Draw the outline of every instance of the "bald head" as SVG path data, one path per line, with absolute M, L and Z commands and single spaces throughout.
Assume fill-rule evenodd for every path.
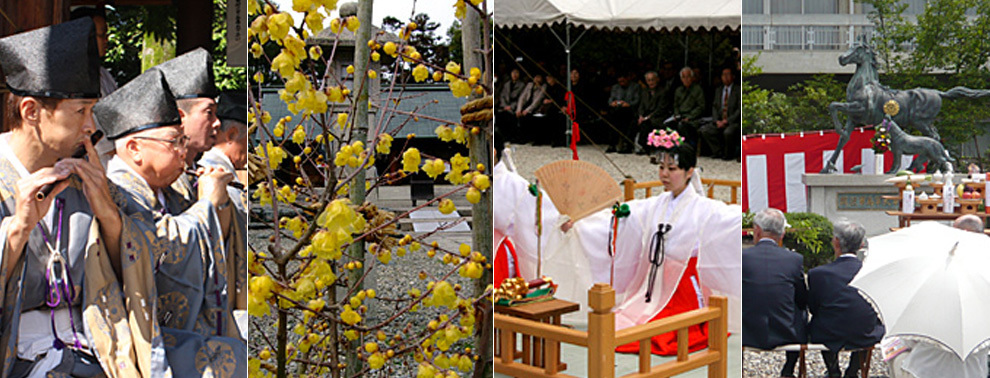
M 977 233 L 984 233 L 984 224 L 982 220 L 977 216 L 972 214 L 968 214 L 958 217 L 953 223 L 953 227 L 959 229 Z

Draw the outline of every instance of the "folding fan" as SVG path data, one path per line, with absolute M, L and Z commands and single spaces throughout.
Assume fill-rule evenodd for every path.
M 536 170 L 535 175 L 539 180 L 540 185 L 550 197 L 558 211 L 563 214 L 567 214 L 573 220 L 577 220 L 614 204 L 623 198 L 623 193 L 616 181 L 603 169 L 591 163 L 583 161 L 563 160 L 547 164 Z

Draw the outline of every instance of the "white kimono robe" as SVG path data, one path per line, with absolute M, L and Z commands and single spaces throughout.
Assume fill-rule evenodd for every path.
M 666 306 L 683 274 L 690 258 L 696 256 L 700 287 L 705 299 L 712 294 L 729 297 L 729 330 L 737 333 L 741 328 L 741 208 L 706 198 L 689 187 L 674 199 L 669 191 L 651 198 L 629 201 L 630 217 L 620 219 L 615 253 L 613 287 L 616 292 L 616 328 L 620 329 L 648 322 Z M 550 197 L 545 195 L 543 205 L 542 274 L 551 277 L 559 285 L 556 297 L 580 303 L 587 311 L 587 291 L 595 283 L 609 283 L 613 264 L 607 247 L 610 230 L 611 209 L 605 209 L 576 222 L 568 233 L 561 232 L 560 226 L 568 220 L 555 209 Z M 522 275 L 530 280 L 536 276 L 537 244 L 535 225 L 535 197 L 528 192 L 528 182 L 516 173 L 510 172 L 500 163 L 494 170 L 495 203 L 494 230 L 512 239 L 515 243 Z M 648 284 L 650 243 L 659 222 L 673 225 L 666 237 L 665 257 L 655 279 L 652 302 L 644 302 Z M 568 321 L 581 321 L 581 318 L 570 317 Z

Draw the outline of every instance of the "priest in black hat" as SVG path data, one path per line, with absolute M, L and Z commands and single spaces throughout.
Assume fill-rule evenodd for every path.
M 247 159 L 247 99 L 244 91 L 226 92 L 220 95 L 218 103 L 218 114 L 221 124 L 214 147 L 204 153 L 198 164 L 202 167 L 219 168 L 229 172 L 246 169 Z M 234 293 L 232 299 L 236 298 L 233 309 L 247 311 L 246 271 L 247 201 L 247 192 L 241 187 L 227 186 L 228 194 L 236 210 L 231 220 L 233 226 L 229 231 L 229 237 L 225 238 L 229 258 L 228 263 L 237 274 L 228 276 L 228 287 L 234 287 Z M 234 181 L 241 182 L 235 175 Z
M 0 135 L 0 249 L 0 352 L 2 377 L 18 377 L 38 374 L 52 376 L 162 376 L 168 368 L 164 359 L 163 338 L 154 318 L 154 308 L 143 303 L 155 294 L 150 242 L 134 220 L 119 210 L 117 188 L 107 180 L 89 136 L 96 132 L 91 111 L 100 93 L 98 52 L 91 19 L 81 19 L 1 38 L 0 61 L 10 93 L 6 98 L 5 121 L 9 131 Z M 47 185 L 55 185 L 49 193 L 41 189 Z
M 178 108 L 161 71 L 152 68 L 100 101 L 92 110 L 115 144 L 116 152 L 108 165 L 108 177 L 123 189 L 124 213 L 143 215 L 146 234 L 156 235 L 158 246 L 154 251 L 158 322 L 173 343 L 166 344 L 166 353 L 174 376 L 191 377 L 204 375 L 206 368 L 227 372 L 239 371 L 242 377 L 246 372 L 244 357 L 245 345 L 234 323 L 228 296 L 228 278 L 239 273 L 228 270 L 229 265 L 223 250 L 222 231 L 230 221 L 222 217 L 230 203 L 225 187 L 234 175 L 221 169 L 203 168 L 199 170 L 197 201 L 183 211 L 172 209 L 163 194 L 184 170 L 188 138 L 183 132 Z M 186 361 L 204 360 L 204 364 L 190 364 Z
M 188 149 L 185 161 L 187 167 L 193 169 L 201 154 L 212 148 L 216 141 L 216 134 L 220 123 L 216 115 L 217 107 L 215 100 L 217 95 L 212 68 L 212 59 L 206 49 L 198 48 L 157 66 L 163 73 L 176 99 L 185 135 L 189 138 Z M 186 203 L 182 209 L 196 201 L 196 192 L 191 184 L 196 179 L 183 174 L 173 185 L 173 189 Z

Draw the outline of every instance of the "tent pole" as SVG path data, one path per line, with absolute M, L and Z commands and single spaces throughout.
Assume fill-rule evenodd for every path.
M 572 47 L 570 39 L 570 24 L 565 22 L 565 34 L 566 42 L 565 49 L 567 69 L 567 91 L 569 94 L 572 90 L 571 67 L 571 49 Z M 570 141 L 572 130 L 570 126 L 573 121 L 567 111 L 565 114 L 565 135 Z M 576 98 L 574 98 L 575 104 L 576 106 Z
M 684 57 L 684 62 L 683 66 L 687 67 L 689 64 L 689 36 L 686 32 L 684 38 L 684 50 L 685 54 Z
M 715 39 L 715 32 L 710 32 L 710 42 L 709 59 L 708 82 L 709 86 L 712 82 L 713 72 L 713 59 Z

